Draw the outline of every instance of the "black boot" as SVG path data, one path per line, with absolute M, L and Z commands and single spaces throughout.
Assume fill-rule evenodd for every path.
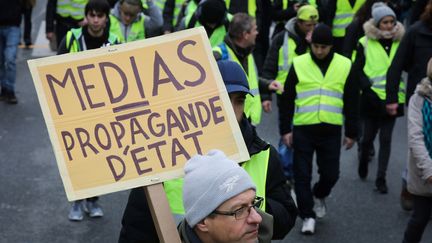
M 377 191 L 381 193 L 382 194 L 387 194 L 388 192 L 388 188 L 386 184 L 386 180 L 383 178 L 377 178 L 375 182 L 376 187 Z

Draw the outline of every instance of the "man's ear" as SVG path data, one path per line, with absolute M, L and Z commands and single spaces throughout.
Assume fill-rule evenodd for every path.
M 197 226 L 195 226 L 197 230 L 204 232 L 208 232 L 209 231 L 208 228 L 208 223 L 207 218 L 204 219 L 200 221 L 200 222 L 195 225 Z

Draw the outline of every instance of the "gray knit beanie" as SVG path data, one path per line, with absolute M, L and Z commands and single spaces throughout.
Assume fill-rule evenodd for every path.
M 396 16 L 393 10 L 384 3 L 382 2 L 377 2 L 372 5 L 372 17 L 374 20 L 374 22 L 377 26 L 382 19 L 383 18 L 387 16 L 391 16 L 396 19 Z
M 183 190 L 183 202 L 185 210 L 185 218 L 191 228 L 192 228 L 203 219 L 209 215 L 224 202 L 249 189 L 257 190 L 255 186 L 247 172 L 235 162 L 226 157 L 222 151 L 216 150 L 212 150 L 206 155 L 197 155 L 191 158 L 186 164 L 184 170 L 185 172 Z

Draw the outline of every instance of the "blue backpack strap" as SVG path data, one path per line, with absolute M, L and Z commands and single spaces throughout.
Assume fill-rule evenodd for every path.
M 222 52 L 221 55 L 221 57 L 222 55 L 221 60 L 227 60 L 229 59 L 228 52 L 227 48 L 225 43 L 223 43 L 219 45 L 220 48 Z

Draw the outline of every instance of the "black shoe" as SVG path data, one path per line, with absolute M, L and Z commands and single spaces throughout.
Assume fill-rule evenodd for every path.
M 360 161 L 359 164 L 358 169 L 358 173 L 359 177 L 363 180 L 366 179 L 366 178 L 368 174 L 368 162 Z
M 9 93 L 11 94 L 6 95 L 6 99 L 5 101 L 10 104 L 17 104 L 18 102 L 18 101 L 14 93 Z
M 7 99 L 6 93 L 5 92 L 1 92 L 3 93 L 0 93 L 0 101 L 6 101 Z
M 377 191 L 381 193 L 382 194 L 387 194 L 388 192 L 388 188 L 386 184 L 386 180 L 382 178 L 378 178 L 375 182 L 376 187 Z

